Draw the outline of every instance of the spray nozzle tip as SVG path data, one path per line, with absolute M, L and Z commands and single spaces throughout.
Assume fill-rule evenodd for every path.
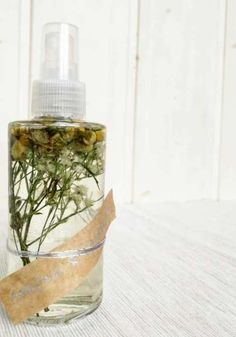
M 47 79 L 78 80 L 78 28 L 74 25 L 63 23 L 50 23 L 44 25 L 43 31 L 42 42 L 42 50 L 41 73 L 41 79 Z

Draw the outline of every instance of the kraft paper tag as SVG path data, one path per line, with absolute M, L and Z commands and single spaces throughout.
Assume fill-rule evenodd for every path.
M 86 255 L 82 255 L 71 258 L 47 258 L 38 259 L 23 267 L 17 271 L 9 275 L 0 281 L 0 298 L 10 319 L 16 324 L 21 322 L 52 304 L 77 287 L 83 279 L 97 263 L 102 252 L 102 246 Z M 53 251 L 61 252 L 71 250 L 76 250 L 91 247 L 104 240 L 105 236 L 110 224 L 115 219 L 115 207 L 112 192 L 110 190 L 101 207 L 92 221 L 73 237 L 57 247 Z

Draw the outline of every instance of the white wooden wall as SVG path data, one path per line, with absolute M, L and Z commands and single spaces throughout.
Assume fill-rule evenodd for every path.
M 37 77 L 39 59 L 40 33 L 44 23 L 52 21 L 70 22 L 79 26 L 80 32 L 80 79 L 87 84 L 87 120 L 105 123 L 108 128 L 107 167 L 107 189 L 113 185 L 117 201 L 126 202 L 146 202 L 201 199 L 236 199 L 236 25 L 235 21 L 236 9 L 236 0 L 230 0 L 58 0 L 0 0 L 0 148 L 2 161 L 0 167 L 0 195 L 6 199 L 7 191 L 7 123 L 11 120 L 27 118 L 31 79 Z

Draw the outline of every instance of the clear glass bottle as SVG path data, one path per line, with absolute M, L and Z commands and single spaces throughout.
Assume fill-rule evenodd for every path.
M 48 252 L 75 234 L 91 220 L 102 203 L 104 194 L 105 126 L 95 123 L 90 123 L 83 121 L 84 111 L 85 92 L 83 83 L 78 81 L 77 60 L 77 28 L 71 25 L 58 23 L 44 25 L 41 75 L 39 80 L 33 82 L 32 103 L 32 119 L 25 121 L 17 121 L 9 124 L 9 217 L 8 254 L 8 274 L 33 261 L 32 256 L 24 257 L 20 255 L 20 251 Z M 76 318 L 86 315 L 96 309 L 102 300 L 102 256 L 97 264 L 78 286 L 69 294 L 30 318 L 28 322 L 45 325 L 66 323 Z

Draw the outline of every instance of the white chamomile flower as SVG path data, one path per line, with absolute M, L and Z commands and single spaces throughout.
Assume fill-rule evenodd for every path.
M 63 149 L 60 160 L 61 160 L 61 164 L 65 166 L 69 166 L 69 168 L 72 164 L 73 163 L 71 159 L 71 151 L 65 148 L 66 149 Z
M 93 205 L 93 201 L 91 199 L 87 198 L 86 198 L 84 202 L 85 202 L 86 207 L 92 207 Z
M 82 185 L 78 186 L 78 187 L 80 191 L 80 195 L 81 193 L 84 197 L 87 193 L 88 191 L 88 189 L 85 185 Z
M 82 166 L 77 164 L 74 168 L 74 171 L 79 174 L 81 174 L 84 169 Z

